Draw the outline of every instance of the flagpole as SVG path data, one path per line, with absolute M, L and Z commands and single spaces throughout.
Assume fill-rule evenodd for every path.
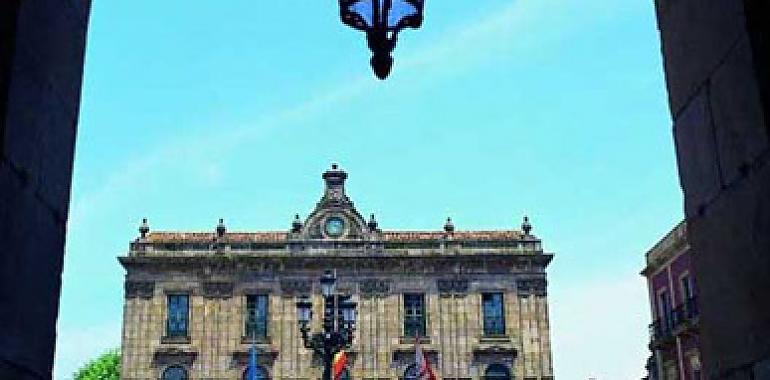
M 249 373 L 249 380 L 257 380 L 256 354 L 256 325 L 254 322 L 252 325 L 252 344 L 250 356 Z

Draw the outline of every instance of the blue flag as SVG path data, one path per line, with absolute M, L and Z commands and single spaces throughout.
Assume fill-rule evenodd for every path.
M 257 380 L 257 361 L 256 344 L 255 340 L 254 340 L 250 349 L 250 356 L 248 370 L 248 380 Z

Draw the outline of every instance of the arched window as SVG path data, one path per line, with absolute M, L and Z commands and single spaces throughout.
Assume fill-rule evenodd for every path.
M 162 376 L 162 380 L 188 380 L 187 372 L 184 367 L 178 366 L 170 366 L 164 370 Z
M 485 372 L 485 377 L 484 375 L 485 380 L 511 380 L 510 373 L 507 367 L 501 364 L 493 364 L 488 366 Z
M 419 378 L 419 371 L 418 367 L 414 364 L 412 364 L 405 369 L 402 379 L 405 380 L 414 380 Z
M 261 366 L 257 366 L 256 369 L 256 375 L 255 379 L 258 380 L 269 380 L 269 376 L 265 368 Z M 242 379 L 245 380 L 252 380 L 250 376 L 251 374 L 251 367 L 247 366 L 243 373 Z

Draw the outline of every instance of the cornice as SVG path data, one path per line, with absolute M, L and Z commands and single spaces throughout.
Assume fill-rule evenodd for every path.
M 553 258 L 551 254 L 532 254 L 510 255 L 488 254 L 456 255 L 378 255 L 342 256 L 312 255 L 292 256 L 288 255 L 276 256 L 214 254 L 190 256 L 125 256 L 117 259 L 126 270 L 143 269 L 173 271 L 195 271 L 204 268 L 209 272 L 226 271 L 244 271 L 270 273 L 294 270 L 299 271 L 323 270 L 331 267 L 369 273 L 402 273 L 407 272 L 434 273 L 461 268 L 480 273 L 498 273 L 543 272 Z

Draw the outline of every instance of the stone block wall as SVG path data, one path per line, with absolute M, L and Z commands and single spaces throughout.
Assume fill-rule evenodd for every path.
M 3 243 L 0 249 L 0 379 L 47 379 L 51 377 L 55 341 L 66 223 L 67 219 L 76 128 L 78 117 L 83 60 L 90 5 L 89 0 L 3 0 L 0 5 L 0 239 Z
M 353 379 L 398 379 L 414 360 L 413 343 L 403 337 L 403 293 L 424 292 L 426 301 L 427 338 L 422 347 L 439 378 L 481 379 L 488 363 L 503 363 L 510 366 L 513 378 L 551 380 L 553 376 L 551 363 L 550 336 L 546 294 L 518 293 L 514 276 L 477 276 L 468 292 L 448 293 L 437 291 L 435 278 L 400 275 L 389 278 L 390 288 L 386 293 L 365 294 L 357 289 L 358 279 L 348 274 L 341 287 L 355 295 L 358 303 L 358 319 L 353 346 L 349 351 L 349 370 Z M 245 368 L 246 360 L 239 361 L 236 356 L 245 358 L 251 343 L 243 339 L 245 316 L 245 295 L 259 288 L 259 294 L 269 294 L 268 321 L 268 340 L 258 343 L 259 361 L 273 379 L 315 379 L 321 377 L 322 367 L 311 351 L 303 348 L 296 317 L 295 294 L 282 292 L 279 278 L 266 278 L 262 281 L 235 283 L 232 294 L 224 297 L 213 298 L 200 294 L 200 284 L 192 277 L 155 281 L 150 295 L 127 297 L 125 304 L 123 339 L 123 379 L 157 379 L 167 365 L 180 364 L 188 368 L 191 379 L 239 379 Z M 190 343 L 175 343 L 163 342 L 166 314 L 166 294 L 179 292 L 190 293 Z M 482 328 L 481 291 L 503 291 L 506 335 L 484 342 Z M 317 293 L 313 296 L 314 312 L 313 331 L 321 331 L 322 298 Z M 165 364 L 160 356 L 165 354 L 175 357 Z M 297 273 L 284 274 L 295 280 L 299 278 Z M 314 282 L 315 276 L 302 281 Z
M 705 377 L 709 379 L 751 379 L 770 378 L 770 299 L 770 171 L 767 164 L 770 154 L 768 90 L 767 30 L 770 26 L 767 1 L 750 0 L 656 0 L 656 5 L 681 184 L 684 194 L 689 241 L 693 249 L 693 263 L 698 283 L 701 314 L 701 346 Z

